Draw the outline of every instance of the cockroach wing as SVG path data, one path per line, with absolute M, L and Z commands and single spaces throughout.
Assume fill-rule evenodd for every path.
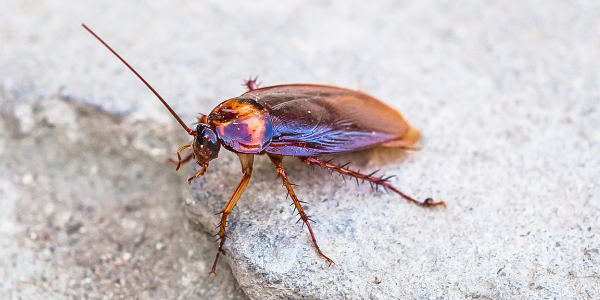
M 359 150 L 377 146 L 400 147 L 406 147 L 411 145 L 419 139 L 420 135 L 419 131 L 407 123 L 399 112 L 376 99 L 361 92 L 329 86 L 317 85 L 293 84 L 261 88 L 247 92 L 241 98 L 251 98 L 266 108 L 270 113 L 275 133 L 270 145 L 264 150 L 268 153 L 289 156 L 317 156 Z

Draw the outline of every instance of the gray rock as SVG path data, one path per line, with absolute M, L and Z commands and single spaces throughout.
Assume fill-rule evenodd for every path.
M 23 131 L 22 122 L 10 123 L 15 117 L 10 110 L 0 124 L 0 135 L 3 147 L 0 168 L 0 206 L 3 210 L 0 225 L 0 285 L 0 298 L 61 299 L 72 297 L 105 298 L 138 298 L 145 299 L 170 298 L 174 295 L 191 298 L 232 299 L 245 299 L 226 265 L 218 277 L 209 276 L 206 267 L 211 262 L 213 249 L 209 236 L 185 222 L 179 202 L 185 185 L 185 175 L 174 173 L 172 166 L 166 164 L 163 157 L 153 157 L 135 147 L 136 143 L 144 144 L 143 139 L 153 141 L 155 146 L 168 148 L 168 144 L 175 142 L 166 136 L 154 135 L 156 124 L 144 123 L 128 124 L 95 108 L 57 99 L 43 99 L 43 107 L 29 106 L 26 100 L 19 102 L 34 112 L 30 130 Z M 3 95 L 0 99 L 0 107 L 7 109 L 14 97 Z M 69 116 L 73 116 L 73 124 L 60 124 Z

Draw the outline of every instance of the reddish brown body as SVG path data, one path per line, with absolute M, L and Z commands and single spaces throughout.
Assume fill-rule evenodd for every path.
M 149 84 L 115 52 L 87 27 L 82 25 L 99 40 L 146 84 L 190 135 L 194 137 L 192 144 L 182 147 L 177 153 L 179 160 L 177 171 L 183 163 L 192 159 L 203 168 L 187 181 L 205 174 L 211 160 L 217 158 L 221 146 L 239 155 L 243 176 L 235 191 L 222 211 L 219 235 L 220 243 L 211 274 L 215 273 L 218 259 L 224 244 L 227 217 L 235 206 L 251 178 L 254 154 L 267 154 L 271 160 L 283 182 L 302 220 L 306 224 L 318 254 L 332 264 L 332 260 L 325 256 L 319 248 L 309 222 L 310 218 L 305 213 L 293 189 L 281 164 L 284 156 L 298 157 L 301 161 L 309 165 L 315 165 L 390 189 L 409 201 L 424 207 L 445 206 L 445 202 L 435 202 L 429 198 L 422 202 L 413 199 L 389 184 L 388 179 L 360 173 L 317 159 L 323 155 L 355 151 L 380 146 L 406 148 L 415 143 L 420 137 L 419 131 L 407 123 L 400 113 L 376 99 L 364 93 L 347 89 L 323 85 L 301 84 L 282 85 L 259 88 L 255 80 L 249 80 L 245 83 L 249 91 L 238 97 L 227 100 L 218 105 L 209 115 L 201 118 L 195 130 L 191 130 Z M 189 147 L 192 151 L 183 161 L 179 153 Z
M 331 86 L 304 84 L 292 84 L 267 87 L 249 91 L 239 97 L 228 100 L 220 104 L 208 115 L 207 123 L 218 136 L 221 143 L 226 149 L 236 153 L 259 154 L 265 153 L 289 156 L 317 156 L 354 151 L 381 145 L 390 145 L 396 147 L 410 146 L 420 138 L 419 131 L 407 123 L 399 112 L 368 95 L 361 92 Z

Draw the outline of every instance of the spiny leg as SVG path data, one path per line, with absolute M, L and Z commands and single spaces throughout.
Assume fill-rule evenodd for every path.
M 326 259 L 330 266 L 334 264 L 332 260 L 323 254 L 317 244 L 317 242 L 309 222 L 309 218 L 303 209 L 300 202 L 294 192 L 292 186 L 289 181 L 285 172 L 285 171 L 281 165 L 282 159 L 283 161 L 283 156 L 279 155 L 268 154 L 274 165 L 276 169 L 278 174 L 281 178 L 301 218 L 306 225 L 308 229 L 312 239 L 313 243 L 318 254 L 325 259 Z
M 316 165 L 330 170 L 336 172 L 346 175 L 351 176 L 357 179 L 364 180 L 368 181 L 376 185 L 381 185 L 389 189 L 398 194 L 410 202 L 423 207 L 446 206 L 445 202 L 441 201 L 437 202 L 434 202 L 433 199 L 429 198 L 422 202 L 415 199 L 405 194 L 388 183 L 388 178 L 383 178 L 372 176 L 375 173 L 368 174 L 364 174 L 346 169 L 344 166 L 339 166 L 332 164 L 329 162 L 322 161 L 312 157 L 301 157 L 300 160 L 305 163 L 309 165 Z
M 251 76 L 248 80 L 245 81 L 245 85 L 248 89 L 248 91 L 251 91 L 256 89 L 259 87 L 259 83 L 257 82 L 258 78 L 258 76 L 255 76 L 254 80 Z
M 222 216 L 219 225 L 220 230 L 219 233 L 219 238 L 220 242 L 219 246 L 210 274 L 215 276 L 216 272 L 217 263 L 225 241 L 226 235 L 225 236 L 226 221 L 228 216 L 231 212 L 234 207 L 245 189 L 251 177 L 253 161 L 254 156 L 251 154 L 238 154 L 242 167 L 243 177 L 237 187 L 227 204 L 221 212 Z

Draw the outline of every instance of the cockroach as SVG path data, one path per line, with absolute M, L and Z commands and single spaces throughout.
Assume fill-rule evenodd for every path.
M 332 86 L 311 84 L 287 84 L 259 88 L 255 78 L 245 81 L 248 91 L 240 96 L 222 102 L 208 114 L 201 117 L 195 130 L 190 129 L 167 103 L 144 78 L 88 27 L 82 24 L 85 28 L 132 71 L 159 99 L 188 134 L 193 137 L 193 142 L 180 148 L 177 152 L 178 160 L 176 171 L 185 163 L 193 159 L 202 169 L 188 179 L 188 183 L 206 173 L 210 161 L 217 158 L 221 147 L 237 154 L 240 160 L 243 177 L 221 213 L 221 221 L 219 225 L 219 247 L 210 274 L 215 274 L 218 260 L 226 238 L 226 221 L 246 187 L 252 175 L 254 155 L 266 154 L 270 159 L 289 194 L 301 219 L 307 227 L 318 255 L 325 259 L 331 266 L 334 262 L 319 249 L 307 215 L 297 197 L 282 165 L 283 156 L 297 157 L 304 164 L 317 166 L 389 189 L 410 202 L 423 207 L 446 206 L 443 201 L 436 202 L 429 198 L 422 202 L 410 197 L 391 185 L 388 178 L 360 173 L 318 158 L 322 156 L 355 151 L 376 147 L 394 147 L 408 149 L 420 138 L 419 130 L 407 123 L 400 113 L 382 102 L 362 92 Z M 191 153 L 182 159 L 180 152 L 191 147 Z

